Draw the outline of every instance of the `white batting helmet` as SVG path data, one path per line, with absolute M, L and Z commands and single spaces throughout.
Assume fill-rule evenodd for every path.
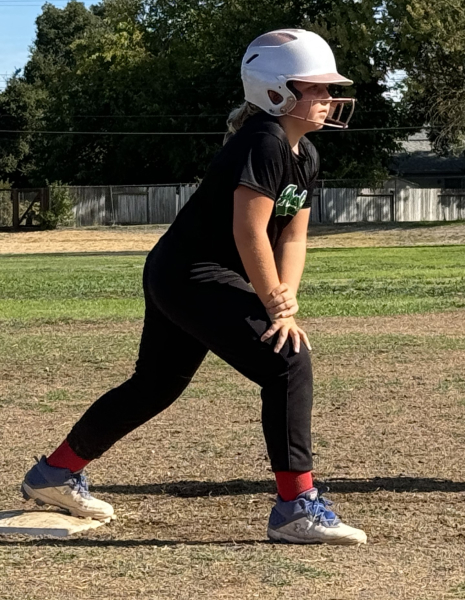
M 298 100 L 289 83 L 295 81 L 346 86 L 354 84 L 351 80 L 338 73 L 333 52 L 325 40 L 315 33 L 300 29 L 281 29 L 261 35 L 250 44 L 243 58 L 241 72 L 246 100 L 272 115 L 279 116 L 287 114 L 296 106 Z M 330 115 L 325 124 L 342 128 L 346 127 L 354 109 L 354 98 L 339 98 L 332 100 Z M 350 104 L 350 113 L 343 122 L 340 118 L 346 103 Z M 282 101 L 276 104 L 270 98 L 269 91 L 275 92 L 282 97 Z M 328 98 L 320 100 L 328 102 Z M 334 118 L 336 112 L 338 117 Z

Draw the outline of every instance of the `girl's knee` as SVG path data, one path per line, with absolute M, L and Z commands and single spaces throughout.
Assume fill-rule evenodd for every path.
M 291 377 L 298 376 L 307 380 L 312 380 L 312 369 L 310 353 L 306 347 L 301 347 L 299 353 L 293 353 L 289 358 L 289 373 Z
M 292 378 L 296 376 L 311 380 L 312 378 L 312 367 L 310 354 L 307 348 L 301 346 L 299 352 L 295 352 L 291 342 L 287 341 L 278 356 L 278 364 L 274 365 L 273 373 L 277 378 L 287 374 L 288 376 Z

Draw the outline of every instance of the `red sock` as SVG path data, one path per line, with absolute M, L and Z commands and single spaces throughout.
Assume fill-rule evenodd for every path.
M 311 472 L 304 472 L 283 471 L 279 472 L 275 472 L 278 493 L 284 501 L 290 501 L 295 499 L 300 494 L 307 491 L 313 487 L 313 480 Z
M 65 468 L 69 469 L 73 473 L 81 470 L 91 461 L 82 459 L 73 451 L 66 440 L 46 459 L 47 464 L 52 467 Z

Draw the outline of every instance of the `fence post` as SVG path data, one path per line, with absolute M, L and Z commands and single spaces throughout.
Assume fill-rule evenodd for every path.
M 48 211 L 50 208 L 50 188 L 48 187 L 46 188 L 42 188 L 41 193 L 41 199 L 40 204 L 42 212 L 43 211 Z
M 151 223 L 150 214 L 150 205 L 149 188 L 150 187 L 146 186 L 146 224 L 150 224 Z
M 13 207 L 13 228 L 16 228 L 15 229 L 19 227 L 19 193 L 18 189 L 12 189 L 11 192 L 11 196 Z
M 393 222 L 395 221 L 395 194 L 391 189 L 390 194 L 390 221 Z
M 113 192 L 113 187 L 111 184 L 109 187 L 110 194 L 111 210 L 111 225 L 115 225 L 116 218 L 115 213 L 114 203 Z

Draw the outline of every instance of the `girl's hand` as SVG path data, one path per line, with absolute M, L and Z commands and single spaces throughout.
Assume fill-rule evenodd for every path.
M 273 320 L 271 327 L 261 336 L 261 341 L 265 341 L 274 336 L 278 331 L 279 333 L 277 342 L 274 348 L 274 352 L 277 353 L 282 349 L 288 337 L 291 338 L 294 350 L 297 354 L 300 350 L 301 340 L 310 351 L 311 347 L 306 333 L 298 327 L 293 317 L 285 318 Z
M 287 283 L 281 283 L 278 287 L 273 290 L 270 295 L 272 296 L 271 300 L 267 303 L 265 307 L 272 320 L 279 318 L 285 318 L 290 317 L 297 313 L 299 308 L 295 295 Z

